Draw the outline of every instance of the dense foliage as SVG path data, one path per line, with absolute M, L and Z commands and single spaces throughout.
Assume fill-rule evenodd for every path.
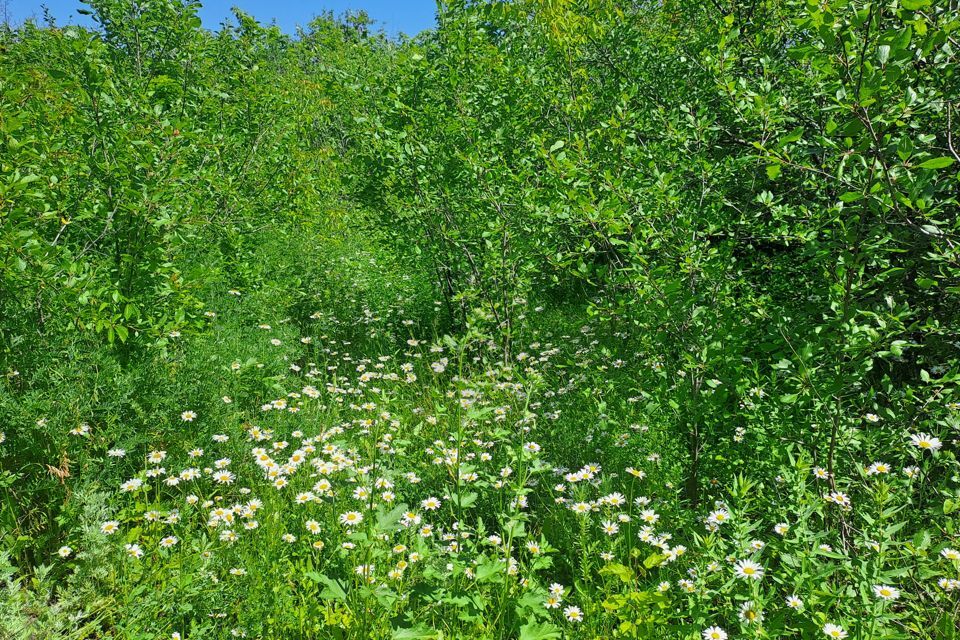
M 88 0 L 96 29 L 28 24 L 0 29 L 0 608 L 0 636 L 15 638 L 741 638 L 954 638 L 960 635 L 960 220 L 960 8 L 955 0 L 662 0 L 453 0 L 439 4 L 436 29 L 391 41 L 362 14 L 318 17 L 292 37 L 241 12 L 215 33 L 201 28 L 194 0 Z

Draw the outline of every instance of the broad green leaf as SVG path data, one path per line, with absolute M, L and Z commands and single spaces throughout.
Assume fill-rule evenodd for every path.
M 312 580 L 326 586 L 321 592 L 319 596 L 323 599 L 331 599 L 345 601 L 347 600 L 347 593 L 338 581 L 325 575 L 315 572 L 309 572 L 304 575 Z
M 881 65 L 885 65 L 889 59 L 891 49 L 889 45 L 882 45 L 878 47 L 877 57 Z
M 598 571 L 602 575 L 613 575 L 619 578 L 622 582 L 627 583 L 631 582 L 634 578 L 633 571 L 628 567 L 624 565 L 616 563 L 608 563 Z
M 528 622 L 520 628 L 519 640 L 548 640 L 562 637 L 561 629 L 555 625 L 548 623 Z
M 918 167 L 928 169 L 939 169 L 948 167 L 952 165 L 954 161 L 952 157 L 942 157 L 932 158 L 919 164 Z

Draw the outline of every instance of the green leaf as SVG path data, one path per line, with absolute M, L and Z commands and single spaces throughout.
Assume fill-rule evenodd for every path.
M 381 532 L 390 532 L 400 529 L 400 521 L 408 507 L 405 503 L 396 506 L 391 510 L 387 512 L 382 512 L 377 514 L 377 518 L 376 529 Z
M 904 520 L 889 526 L 885 528 L 884 533 L 886 537 L 890 538 L 900 530 L 908 523 Z
M 877 56 L 881 65 L 885 65 L 889 59 L 891 49 L 889 45 L 879 45 L 878 50 Z
M 600 575 L 613 575 L 618 577 L 622 582 L 627 583 L 631 582 L 634 578 L 633 571 L 628 567 L 624 565 L 616 563 L 612 563 L 604 566 L 599 572 Z
M 463 509 L 471 508 L 476 502 L 479 496 L 479 494 L 475 492 L 470 492 L 460 496 L 452 495 L 451 498 L 451 502 Z
M 904 135 L 900 140 L 897 147 L 897 153 L 901 160 L 904 161 L 908 160 L 911 156 L 913 152 L 913 146 L 911 138 L 908 135 Z
M 560 638 L 562 634 L 560 628 L 550 623 L 543 623 L 529 622 L 522 626 L 520 630 L 519 640 L 546 640 L 556 638 Z
M 475 580 L 479 583 L 486 582 L 495 582 L 499 583 L 503 581 L 502 573 L 505 568 L 505 564 L 498 561 L 485 560 L 478 564 L 476 568 Z
M 440 639 L 440 633 L 423 625 L 415 627 L 407 628 L 397 628 L 393 630 L 391 637 L 394 640 L 412 640 L 416 639 L 425 640 Z
M 919 164 L 918 167 L 926 169 L 939 169 L 948 167 L 954 163 L 953 158 L 947 157 L 940 157 L 936 158 L 932 158 Z
M 644 560 L 643 564 L 645 568 L 650 569 L 660 565 L 666 560 L 666 556 L 662 554 L 652 553 Z
M 304 576 L 324 585 L 325 587 L 320 594 L 321 599 L 329 600 L 330 599 L 345 601 L 347 600 L 347 594 L 339 582 L 325 575 L 314 572 L 308 572 Z
M 788 135 L 779 140 L 778 145 L 779 147 L 783 147 L 787 144 L 800 140 L 802 136 L 804 131 L 804 127 L 797 127 L 791 131 Z
M 549 150 L 551 153 L 556 151 L 564 147 L 566 143 L 562 140 L 558 140 L 551 146 Z
M 774 180 L 780 175 L 782 166 L 779 164 L 771 164 L 766 167 L 766 173 L 769 179 Z

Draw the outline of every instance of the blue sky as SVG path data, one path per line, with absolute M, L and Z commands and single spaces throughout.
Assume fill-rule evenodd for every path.
M 388 33 L 395 36 L 401 32 L 413 35 L 420 31 L 434 26 L 435 0 L 204 0 L 200 15 L 206 28 L 215 29 L 230 13 L 231 6 L 238 6 L 264 23 L 269 23 L 274 19 L 285 32 L 292 33 L 297 25 L 306 24 L 315 14 L 330 10 L 337 14 L 349 9 L 355 10 L 363 9 Z M 6 0 L 11 21 L 17 25 L 30 16 L 42 18 L 42 6 L 47 6 L 59 24 L 90 24 L 89 18 L 76 14 L 77 8 L 88 8 L 77 0 Z

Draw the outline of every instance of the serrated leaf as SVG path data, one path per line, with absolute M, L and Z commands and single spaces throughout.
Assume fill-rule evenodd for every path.
M 543 623 L 529 622 L 521 627 L 520 631 L 519 640 L 546 640 L 556 638 L 560 638 L 562 634 L 560 628 L 550 623 Z
M 309 572 L 304 575 L 310 579 L 326 586 L 320 593 L 321 599 L 329 600 L 330 599 L 345 601 L 347 600 L 347 594 L 339 582 L 325 575 L 315 572 Z
M 379 532 L 389 532 L 397 530 L 401 527 L 400 522 L 403 517 L 403 514 L 407 511 L 408 507 L 405 503 L 398 505 L 391 510 L 387 512 L 378 513 L 376 527 Z
M 492 561 L 486 560 L 476 566 L 475 581 L 479 583 L 486 582 L 502 582 L 503 578 L 501 574 L 505 567 L 504 563 L 496 561 Z

